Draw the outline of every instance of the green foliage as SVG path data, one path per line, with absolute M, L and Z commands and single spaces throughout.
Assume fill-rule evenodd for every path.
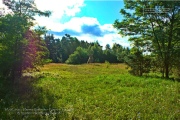
M 50 59 L 45 59 L 44 62 L 45 64 L 52 63 L 52 60 Z
M 59 39 L 55 39 L 53 35 L 52 34 L 50 35 L 45 35 L 45 39 L 46 45 L 50 53 L 49 58 L 49 59 L 53 59 L 51 60 L 56 63 L 60 62 L 63 63 L 68 59 L 69 55 L 73 54 L 73 53 L 76 49 L 79 45 L 80 47 L 80 41 L 78 39 L 67 34 L 64 35 L 66 36 L 63 36 L 61 40 Z
M 75 37 L 71 37 L 69 34 L 65 34 L 65 36 L 63 36 L 60 45 L 61 43 L 62 51 L 62 62 L 64 62 L 68 59 L 69 55 L 73 54 L 73 53 L 76 49 L 76 48 L 80 46 L 80 41 L 77 41 L 79 40 Z
M 25 35 L 25 37 L 28 41 L 28 43 L 25 49 L 24 50 L 23 57 L 23 61 L 22 65 L 23 69 L 24 70 L 28 68 L 34 68 L 36 69 L 39 65 L 43 65 L 44 63 L 44 58 L 45 60 L 48 56 L 48 50 L 45 45 L 45 43 L 35 32 L 31 31 L 27 31 Z
M 148 56 L 144 56 L 141 51 L 137 50 L 134 48 L 133 48 L 130 50 L 134 53 L 129 54 L 125 59 L 126 64 L 131 67 L 131 70 L 129 72 L 134 75 L 141 76 L 144 74 L 142 73 L 149 73 L 151 69 L 151 58 Z
M 149 52 L 154 56 L 156 56 L 156 58 L 157 62 L 161 60 L 161 65 L 157 67 L 162 70 L 162 76 L 168 78 L 171 72 L 171 68 L 175 66 L 177 63 L 176 59 L 180 59 L 177 50 L 180 43 L 179 39 L 180 37 L 179 31 L 180 31 L 179 27 L 180 23 L 179 19 L 180 19 L 179 13 L 180 3 L 179 1 L 141 1 L 125 0 L 124 2 L 126 7 L 119 12 L 124 16 L 124 19 L 120 22 L 116 19 L 113 25 L 113 26 L 119 30 L 119 34 L 132 37 L 128 40 L 134 45 L 132 46 L 141 47 L 144 51 Z M 170 11 L 158 11 L 156 8 L 160 6 L 162 9 L 170 8 Z M 155 9 L 155 13 L 147 12 L 143 11 L 150 8 Z
M 173 71 L 174 75 L 174 79 L 179 82 L 180 82 L 180 69 L 179 68 L 175 68 Z
M 1 61 L 0 64 L 2 66 L 0 72 L 1 73 L 4 75 L 15 77 L 14 76 L 15 73 L 17 76 L 21 75 L 22 70 L 21 69 L 21 65 L 23 54 L 23 47 L 24 49 L 26 42 L 27 44 L 27 40 L 23 38 L 23 36 L 26 30 L 28 29 L 29 25 L 27 19 L 20 17 L 17 15 L 8 15 L 4 17 L 1 17 L 0 20 L 3 24 L 0 25 L 0 33 L 2 37 L 0 38 L 0 42 L 3 47 L 0 52 Z M 21 25 L 24 24 L 23 26 Z
M 81 47 L 77 47 L 76 51 L 74 53 L 70 55 L 66 62 L 68 64 L 79 64 L 86 63 L 88 59 L 88 55 L 87 50 Z
M 33 30 L 28 30 L 31 25 L 29 24 L 27 19 L 23 17 L 19 16 L 15 14 L 16 15 L 8 15 L 4 17 L 0 17 L 0 21 L 4 22 L 0 26 L 1 35 L 3 36 L 0 40 L 1 46 L 2 44 L 2 48 L 0 51 L 0 60 L 1 58 L 0 65 L 2 66 L 0 70 L 1 75 L 5 77 L 11 77 L 12 79 L 20 77 L 22 74 L 23 70 L 31 68 L 35 68 L 39 65 L 43 65 L 43 59 L 47 57 L 48 52 L 44 42 L 41 40 L 40 35 L 37 35 L 36 32 L 32 31 Z
M 124 57 L 128 55 L 129 53 L 129 48 L 124 48 L 120 45 L 115 43 L 111 49 L 109 44 L 104 51 L 98 42 L 95 42 L 89 43 L 82 40 L 82 41 L 79 40 L 75 37 L 71 37 L 70 35 L 66 34 L 61 38 L 63 39 L 55 39 L 52 33 L 51 35 L 50 35 L 45 35 L 45 39 L 46 45 L 50 53 L 49 55 L 49 59 L 52 59 L 52 62 L 57 63 L 63 63 L 68 60 L 69 57 L 74 53 L 77 48 L 77 47 L 81 47 L 87 50 L 89 58 L 93 58 L 89 60 L 92 62 L 100 63 L 104 63 L 105 61 L 106 60 L 110 62 L 111 63 L 116 63 L 120 62 L 123 63 L 124 61 Z M 77 55 L 73 55 L 74 59 Z M 77 61 L 76 63 L 78 63 Z
M 21 1 L 7 0 L 3 0 L 4 4 L 13 12 L 12 14 L 2 15 L 0 17 L 0 46 L 1 44 L 0 53 L 0 60 L 1 58 L 0 64 L 1 68 L 0 69 L 0 76 L 5 78 L 9 78 L 14 82 L 15 79 L 17 79 L 22 76 L 23 71 L 27 69 L 33 68 L 37 69 L 37 66 L 42 65 L 44 60 L 48 55 L 48 51 L 45 45 L 40 36 L 46 33 L 44 33 L 45 28 L 39 28 L 35 30 L 30 29 L 33 25 L 34 16 L 38 14 L 41 15 L 48 16 L 50 13 L 39 11 L 36 7 L 33 0 L 29 1 L 19 0 Z
M 13 13 L 18 15 L 21 16 L 26 16 L 27 19 L 31 20 L 35 20 L 34 16 L 38 15 L 41 16 L 49 17 L 51 14 L 51 12 L 49 11 L 44 11 L 38 10 L 34 1 L 35 0 L 17 0 L 19 1 L 11 0 L 3 0 L 3 4 L 4 4 L 11 10 L 12 10 Z
M 106 48 L 103 52 L 104 58 L 104 60 L 109 61 L 111 63 L 118 63 L 117 56 L 116 55 L 113 51 L 113 49 L 111 49 L 109 43 L 108 45 L 107 43 Z
M 125 59 L 130 53 L 130 52 L 129 48 L 125 48 L 120 52 L 118 52 L 117 57 L 118 61 L 121 63 L 125 63 Z
M 89 46 L 88 51 L 88 55 L 91 56 L 92 54 L 94 61 L 95 62 L 101 62 L 99 63 L 104 62 L 103 55 L 102 45 L 101 47 L 98 42 L 96 42 L 92 45 L 94 46 Z

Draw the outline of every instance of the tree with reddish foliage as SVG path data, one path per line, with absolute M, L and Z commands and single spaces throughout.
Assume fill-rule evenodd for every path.
M 45 42 L 41 40 L 41 39 L 35 32 L 31 30 L 27 30 L 27 32 L 26 32 L 24 37 L 25 37 L 26 40 L 27 38 L 27 44 L 25 48 L 23 56 L 23 60 L 22 64 L 23 70 L 35 68 L 33 69 L 37 69 L 37 66 L 43 64 L 43 59 L 47 57 L 48 55 L 48 50 L 45 46 Z
M 22 72 L 28 68 L 36 68 L 38 64 L 39 65 L 42 64 L 43 59 L 47 54 L 47 48 L 45 48 L 45 44 L 42 40 L 40 36 L 46 32 L 43 29 L 31 30 L 32 26 L 33 26 L 34 16 L 38 14 L 39 15 L 49 16 L 51 14 L 50 13 L 46 11 L 44 12 L 37 9 L 34 3 L 34 0 L 19 0 L 18 2 L 11 0 L 3 0 L 4 4 L 8 6 L 9 10 L 10 8 L 12 12 L 12 14 L 8 14 L 0 17 L 0 60 L 1 58 L 0 64 L 1 68 L 0 69 L 0 76 L 4 77 L 9 78 L 13 81 L 18 78 L 22 76 Z

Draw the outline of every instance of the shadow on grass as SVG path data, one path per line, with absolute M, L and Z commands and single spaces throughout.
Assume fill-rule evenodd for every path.
M 57 108 L 57 107 L 54 101 L 55 101 L 55 97 L 47 91 L 43 92 L 45 91 L 40 87 L 36 87 L 35 85 L 39 78 L 44 76 L 39 76 L 34 77 L 30 76 L 25 76 L 20 79 L 15 81 L 17 82 L 13 84 L 10 80 L 6 80 L 0 77 L 0 120 L 5 120 L 5 119 L 9 120 L 13 119 L 24 120 L 31 120 L 36 119 L 40 120 L 49 119 L 59 120 L 60 119 L 65 119 L 69 116 L 66 110 L 62 108 L 61 109 Z
M 165 80 L 165 79 L 171 81 L 176 82 L 180 82 L 180 78 L 176 78 L 171 76 L 168 78 L 162 77 L 162 75 L 158 74 L 159 75 L 155 74 L 154 75 L 152 74 L 143 74 L 143 76 L 139 76 L 139 77 L 150 78 L 155 78 Z

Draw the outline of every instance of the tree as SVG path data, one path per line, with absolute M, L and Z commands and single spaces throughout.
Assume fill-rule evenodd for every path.
M 41 29 L 33 30 L 29 29 L 33 26 L 33 16 L 37 14 L 42 15 L 49 15 L 49 13 L 44 12 L 40 11 L 37 11 L 37 9 L 34 5 L 34 4 L 33 0 L 29 1 L 23 0 L 18 2 L 9 0 L 4 0 L 5 5 L 6 5 L 13 11 L 12 15 L 8 14 L 9 15 L 1 16 L 0 19 L 0 44 L 2 47 L 0 50 L 0 59 L 3 61 L 0 61 L 1 68 L 0 70 L 1 76 L 8 77 L 10 77 L 13 81 L 21 76 L 23 70 L 29 67 L 31 68 L 39 64 L 41 64 L 41 58 L 44 58 L 42 57 L 47 55 L 41 51 L 46 50 L 42 47 L 43 43 L 40 37 L 41 33 L 45 34 L 44 33 Z M 31 51 L 30 47 L 33 47 Z M 31 54 L 29 53 L 32 52 Z
M 62 48 L 60 43 L 60 39 L 55 39 L 53 35 L 54 34 L 49 35 L 45 35 L 45 39 L 44 37 L 46 45 L 49 51 L 49 59 L 53 60 L 51 61 L 57 63 L 59 62 L 62 62 Z
M 141 76 L 144 74 L 142 73 L 149 73 L 149 72 L 151 68 L 151 60 L 149 55 L 143 55 L 144 50 L 138 42 L 136 42 L 136 43 L 130 51 L 130 54 L 128 54 L 125 56 L 124 57 L 124 61 L 127 65 L 131 67 L 131 70 L 129 72 L 134 75 Z
M 36 15 L 49 17 L 51 13 L 50 11 L 42 11 L 38 10 L 34 1 L 35 0 L 17 0 L 19 1 L 11 0 L 3 0 L 3 4 L 4 4 L 11 10 L 12 10 L 13 13 L 18 15 L 21 16 L 26 16 L 27 19 L 35 20 L 34 16 Z
M 118 62 L 116 54 L 114 53 L 112 49 L 111 49 L 109 44 L 107 44 L 104 51 L 103 50 L 104 55 L 103 53 L 104 57 L 104 60 L 109 62 L 112 63 L 117 63 Z
M 5 63 L 9 66 L 1 70 L 3 73 L 4 74 L 12 76 L 13 79 L 16 75 L 19 76 L 20 76 L 22 69 L 21 71 L 21 67 L 19 67 L 19 63 L 20 64 L 22 60 L 23 52 L 24 45 L 27 41 L 23 38 L 25 32 L 29 26 L 28 21 L 25 19 L 16 15 L 7 15 L 7 16 L 0 18 L 0 20 L 2 23 L 0 26 L 1 37 L 0 41 L 0 42 L 3 47 L 3 49 L 1 49 L 1 57 L 2 61 L 1 62 L 1 66 L 2 66 L 6 65 L 3 63 Z M 22 25 L 22 24 L 24 24 L 23 28 Z M 26 27 L 25 25 L 26 23 Z M 7 57 L 4 57 L 5 56 Z
M 60 45 L 61 43 L 62 53 L 62 62 L 64 62 L 68 59 L 69 55 L 70 55 L 75 51 L 78 46 L 80 46 L 80 43 L 77 38 L 73 37 L 72 37 L 68 34 L 64 34 L 66 35 L 62 37 L 61 41 Z
M 104 62 L 103 53 L 102 46 L 100 46 L 98 42 L 95 42 L 92 47 L 92 45 L 89 46 L 88 51 L 88 55 L 93 57 L 93 62 Z
M 28 41 L 26 46 L 23 52 L 22 67 L 23 70 L 30 69 L 35 69 L 37 70 L 39 65 L 43 65 L 44 64 L 44 60 L 48 58 L 49 52 L 46 46 L 45 45 L 44 39 L 43 41 L 40 37 L 39 37 L 35 31 L 29 30 L 25 33 L 25 39 Z
M 177 56 L 176 51 L 177 46 L 180 42 L 179 39 L 180 23 L 179 18 L 180 20 L 180 2 L 178 1 L 142 1 L 124 0 L 125 6 L 126 7 L 119 12 L 124 15 L 125 19 L 121 22 L 117 20 L 116 20 L 113 25 L 114 27 L 120 30 L 119 34 L 126 35 L 130 35 L 131 37 L 140 38 L 142 43 L 150 42 L 148 44 L 144 44 L 144 47 L 149 47 L 147 52 L 151 52 L 155 56 L 157 56 L 156 60 L 161 61 L 161 66 L 158 66 L 163 69 L 162 73 L 163 77 L 165 75 L 166 78 L 169 78 L 169 74 L 171 69 L 175 63 L 176 62 L 172 59 L 179 59 L 179 56 Z M 147 8 L 154 8 L 154 12 L 149 13 L 145 12 Z M 135 43 L 137 39 L 131 39 L 130 41 Z M 160 5 L 161 10 L 157 10 L 156 8 L 159 7 Z M 167 11 L 164 11 L 165 9 L 166 8 L 171 8 Z M 127 12 L 126 8 L 130 10 L 130 12 Z
M 85 49 L 81 47 L 77 47 L 76 51 L 74 53 L 70 55 L 66 62 L 68 64 L 79 64 L 86 63 L 88 58 L 88 56 L 87 49 Z

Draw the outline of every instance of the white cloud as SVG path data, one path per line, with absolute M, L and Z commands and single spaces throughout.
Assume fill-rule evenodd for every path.
M 84 1 L 85 0 L 34 0 L 36 5 L 38 9 L 44 11 L 44 10 L 48 10 L 52 11 L 51 19 L 52 18 L 59 19 L 63 17 L 64 15 L 71 16 L 75 16 L 76 14 L 76 13 L 80 12 L 81 9 L 80 8 L 84 6 L 85 6 Z M 0 8 L 3 7 L 5 7 L 5 4 L 4 6 L 2 0 L 0 0 Z M 14 0 L 16 1 L 18 0 Z
M 98 18 L 86 17 L 74 17 L 69 20 L 71 21 L 66 22 L 63 24 L 56 20 L 51 18 L 40 17 L 36 17 L 36 19 L 37 23 L 41 26 L 46 26 L 48 30 L 49 28 L 50 30 L 60 32 L 64 30 L 65 29 L 70 29 L 78 32 L 82 32 L 81 30 L 81 26 L 85 24 L 86 25 L 100 25 L 100 24 L 97 19 Z
M 0 7 L 4 6 L 3 5 L 3 1 L 1 0 L 0 1 Z
M 71 17 L 75 16 L 76 14 L 76 13 L 80 12 L 80 8 L 84 6 L 85 6 L 84 1 L 85 0 L 42 0 L 35 0 L 35 5 L 36 3 L 37 8 L 43 11 L 46 10 L 50 10 L 52 13 L 50 17 L 49 18 L 36 16 L 35 18 L 37 23 L 41 26 L 45 26 L 48 28 L 46 29 L 51 29 L 53 31 L 61 31 L 66 28 L 70 28 L 70 25 L 72 28 L 72 23 L 76 22 L 77 23 L 78 21 L 78 19 L 76 18 L 72 19 L 68 24 L 64 24 L 60 23 L 60 20 L 63 19 L 64 16 Z M 79 30 L 76 24 L 76 27 L 74 27 L 74 30 Z
M 3 4 L 3 0 L 0 0 L 0 13 L 4 15 L 8 14 L 6 13 L 11 13 L 13 11 L 9 10 L 7 6 Z
M 64 29 L 64 25 L 56 21 L 56 19 L 49 18 L 43 17 L 35 17 L 36 21 L 37 24 L 41 26 L 47 26 L 45 27 L 49 30 L 56 31 L 62 31 Z
M 76 13 L 80 12 L 80 8 L 84 6 L 85 6 L 84 1 L 85 0 L 34 0 L 36 5 L 38 9 L 43 11 L 46 10 L 50 10 L 52 13 L 51 18 L 55 20 L 60 19 L 65 15 L 68 16 L 75 16 L 76 14 Z M 5 5 L 1 4 L 3 3 L 2 0 L 0 0 L 0 8 L 5 7 L 7 10 L 7 6 L 6 8 Z M 18 0 L 14 0 L 16 1 Z
M 102 37 L 95 36 L 88 34 L 82 34 L 78 36 L 74 35 L 71 36 L 76 37 L 80 40 L 84 40 L 90 42 L 94 42 L 98 40 L 98 41 L 105 49 L 106 44 L 110 44 L 111 48 L 113 44 L 114 43 L 118 43 L 122 45 L 123 46 L 128 47 L 130 46 L 128 41 L 128 37 L 126 37 L 122 38 L 122 36 L 116 33 L 119 31 L 114 28 L 113 28 L 112 24 L 107 24 L 101 25 L 97 19 L 98 18 L 86 17 L 73 17 L 71 20 L 63 24 L 55 22 L 53 23 L 46 21 L 45 23 L 50 27 L 52 31 L 61 32 L 66 29 L 72 30 L 80 33 L 82 32 L 81 27 L 82 26 L 85 24 L 86 25 L 99 25 L 101 31 L 105 33 L 107 33 Z M 63 36 L 59 36 L 60 38 Z M 57 35 L 56 37 L 58 37 Z
M 51 18 L 55 18 L 57 19 L 61 18 L 65 15 L 70 16 L 75 16 L 76 13 L 80 12 L 80 8 L 84 6 L 84 0 L 42 0 L 44 1 L 40 0 L 35 0 L 35 2 L 37 6 L 38 9 L 43 10 L 48 10 L 52 11 L 52 15 Z
M 112 47 L 114 43 L 117 43 L 125 47 L 131 47 L 129 46 L 128 37 L 123 37 L 116 33 L 109 33 L 111 34 L 107 34 L 103 37 L 101 37 L 97 38 L 99 42 L 99 44 L 100 42 L 103 47 L 104 49 L 107 43 L 108 44 Z
M 113 43 L 118 43 L 122 45 L 122 46 L 129 47 L 130 45 L 128 41 L 128 38 L 130 37 L 122 37 L 121 35 L 117 34 L 118 32 L 119 31 L 114 28 L 113 28 L 112 24 L 107 24 L 101 25 L 97 19 L 98 18 L 87 17 L 83 17 L 79 18 L 75 17 L 73 18 L 68 22 L 64 24 L 64 29 L 70 29 L 78 32 L 82 32 L 81 30 L 81 26 L 85 24 L 88 25 L 99 25 L 99 26 L 101 30 L 101 31 L 106 33 L 103 37 L 99 37 L 87 34 L 82 34 L 79 36 L 74 36 L 76 37 L 80 40 L 85 40 L 89 42 L 94 42 L 98 40 L 99 43 L 104 47 L 107 45 L 105 44 L 110 44 L 111 48 L 113 45 Z
M 101 26 L 100 25 L 101 30 L 105 32 L 107 31 L 116 32 L 117 32 L 117 30 L 113 28 L 112 24 L 105 24 Z
M 89 17 L 85 17 L 77 18 L 79 17 L 75 17 L 73 18 L 68 22 L 64 24 L 64 28 L 66 29 L 70 29 L 78 32 L 81 32 L 81 26 L 85 24 L 86 25 L 95 25 L 95 24 L 99 25 L 99 23 L 97 19 L 95 18 Z

